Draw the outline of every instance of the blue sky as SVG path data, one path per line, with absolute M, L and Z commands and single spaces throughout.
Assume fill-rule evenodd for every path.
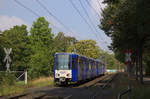
M 64 24 L 72 31 L 74 32 L 74 34 L 67 30 L 52 17 L 48 14 L 48 12 L 41 7 L 36 1 L 37 0 L 17 0 L 27 7 L 31 9 L 38 14 L 38 15 L 43 16 L 51 23 L 58 27 L 60 29 L 59 30 L 51 25 L 49 26 L 51 27 L 54 34 L 56 34 L 61 31 L 65 33 L 65 35 L 74 36 L 79 40 L 88 39 L 92 39 L 97 41 L 97 45 L 101 47 L 100 48 L 107 50 L 109 49 L 106 46 L 110 44 L 111 40 L 105 35 L 103 31 L 99 29 L 97 25 L 101 22 L 99 22 L 100 19 L 95 13 L 89 5 L 88 6 L 85 0 L 81 0 L 88 13 L 98 32 L 91 31 L 91 29 L 89 27 L 80 16 L 75 9 L 74 9 L 69 1 L 70 0 L 38 0 L 44 5 L 48 8 L 48 10 L 60 20 Z M 28 27 L 28 31 L 32 24 L 34 20 L 35 22 L 37 18 L 39 18 L 32 13 L 18 4 L 13 0 L 0 0 L 0 30 L 4 30 L 10 28 L 15 25 L 17 25 L 26 24 Z M 88 18 L 84 12 L 79 2 L 79 0 L 72 0 L 73 2 L 77 7 L 81 13 L 87 20 L 89 22 Z M 98 13 L 100 13 L 100 8 L 99 8 L 97 0 L 89 0 L 89 1 L 94 8 L 95 8 Z M 103 9 L 106 6 L 102 4 L 101 5 Z M 95 32 L 97 36 L 96 38 L 95 34 Z M 107 42 L 107 44 L 105 43 L 103 42 Z M 100 0 L 101 3 L 102 0 Z

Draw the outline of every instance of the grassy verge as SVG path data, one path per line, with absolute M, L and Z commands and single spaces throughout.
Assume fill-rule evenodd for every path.
M 131 98 L 134 99 L 149 99 L 150 95 L 150 83 L 149 85 L 147 84 L 141 84 L 133 78 L 129 79 L 131 80 Z M 128 78 L 127 74 L 121 74 L 117 82 L 119 87 L 114 91 L 114 92 L 116 96 L 117 97 L 119 93 L 124 91 L 128 89 Z M 121 97 L 123 98 L 120 99 L 127 99 L 127 95 L 129 94 L 127 94 Z
M 54 85 L 53 78 L 51 77 L 46 77 L 48 78 L 42 77 L 41 78 L 33 80 L 30 82 L 29 81 L 29 86 L 34 87 L 40 87 L 49 86 L 53 86 Z
M 28 88 L 40 87 L 49 86 L 53 86 L 54 85 L 53 80 L 53 78 L 51 77 L 41 77 L 41 78 L 30 81 L 29 81 L 27 85 L 25 85 L 25 83 L 23 81 L 17 82 L 13 85 L 10 86 L 6 85 L 0 85 L 0 96 L 6 96 L 14 94 L 17 94 L 25 92 Z
M 131 94 L 133 98 L 134 99 L 149 99 L 150 95 L 150 83 L 148 84 L 141 84 L 135 80 L 133 80 L 133 86 L 132 84 L 133 87 L 131 93 Z

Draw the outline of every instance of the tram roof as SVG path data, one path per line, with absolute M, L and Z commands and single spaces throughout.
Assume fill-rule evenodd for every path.
M 93 60 L 99 62 L 103 62 L 101 60 L 97 59 L 90 58 L 76 53 L 71 53 L 61 52 L 57 52 L 54 54 L 59 55 L 77 55 L 84 58 L 88 58 L 89 60 Z

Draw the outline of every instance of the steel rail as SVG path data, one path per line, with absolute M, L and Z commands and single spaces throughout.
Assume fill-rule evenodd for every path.
M 117 78 L 116 77 L 118 74 L 119 73 L 115 74 L 111 77 L 109 81 L 107 81 L 107 83 L 101 87 L 102 89 L 107 88 L 105 87 L 115 79 L 113 78 Z M 95 99 L 99 92 L 95 91 L 97 92 L 93 93 L 95 94 L 91 96 L 90 99 Z

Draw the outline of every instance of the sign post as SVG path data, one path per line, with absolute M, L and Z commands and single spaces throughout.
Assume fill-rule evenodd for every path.
M 3 61 L 6 62 L 6 67 L 7 71 L 10 71 L 10 65 L 11 61 L 12 61 L 10 57 L 10 53 L 12 52 L 12 48 L 10 48 L 6 49 L 8 48 L 4 48 L 4 50 L 6 54 L 6 55 Z
M 123 52 L 125 55 L 125 64 L 131 63 L 132 61 L 131 56 L 133 52 L 131 49 L 129 50 L 124 50 Z
M 130 79 L 131 75 L 131 67 L 132 61 L 131 56 L 133 52 L 133 50 L 129 49 L 131 50 L 125 50 L 123 51 L 125 55 L 125 64 L 127 65 L 128 77 L 128 91 L 129 89 L 128 95 L 128 99 L 131 99 L 131 91 L 130 93 L 131 89 L 131 83 Z

